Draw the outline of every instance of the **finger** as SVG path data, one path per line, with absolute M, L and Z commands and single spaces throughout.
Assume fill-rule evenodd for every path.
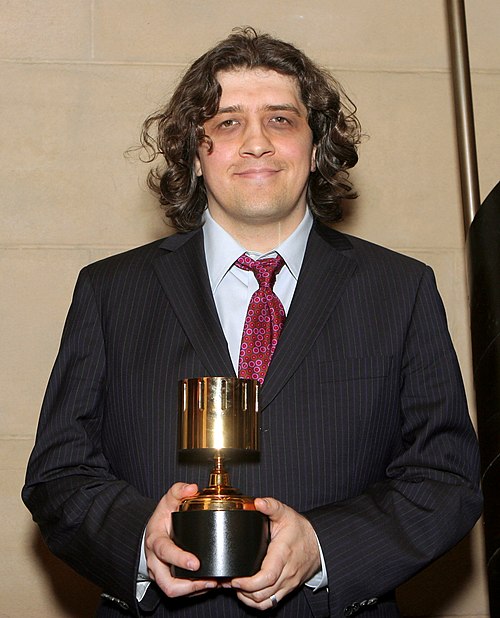
M 183 498 L 193 495 L 197 492 L 198 487 L 194 484 L 180 483 L 175 483 L 161 499 L 151 517 L 146 527 L 146 535 L 163 536 L 170 536 L 171 520 L 171 514 L 179 509 L 179 505 Z
M 230 582 L 232 587 L 245 593 L 253 593 L 276 586 L 278 582 L 280 574 L 282 570 L 277 566 L 273 566 L 267 567 L 264 563 L 261 569 L 258 573 L 251 577 L 235 579 Z
M 205 595 L 211 590 L 207 589 L 206 590 L 202 590 L 191 594 L 187 596 L 193 597 L 196 597 Z M 214 585 L 214 589 L 216 586 L 217 585 Z
M 279 552 L 275 551 L 271 543 L 266 555 L 262 563 L 261 568 L 256 574 L 250 577 L 242 578 L 237 578 L 231 581 L 231 586 L 245 593 L 253 593 L 271 588 L 276 586 L 285 566 L 284 562 Z
M 268 609 L 270 596 L 274 594 L 278 598 L 283 598 L 295 588 L 288 579 L 284 571 L 280 571 L 278 578 L 269 573 L 256 574 L 258 577 L 247 578 L 239 588 L 239 581 L 235 580 L 233 586 L 236 590 L 238 598 L 250 607 L 255 607 L 259 609 Z
M 179 483 L 175 483 L 164 496 L 165 506 L 168 510 L 172 511 L 176 511 L 180 502 L 184 499 L 193 495 L 197 493 L 199 487 L 195 484 Z
M 201 594 L 217 587 L 217 582 L 213 580 L 193 579 L 194 580 L 173 577 L 170 571 L 170 568 L 159 562 L 156 571 L 155 581 L 160 588 L 168 597 L 173 598 L 181 596 L 194 595 Z
M 278 605 L 281 598 L 284 598 L 285 594 L 281 594 L 280 591 L 274 594 L 270 591 L 266 591 L 261 601 L 257 601 L 251 597 L 249 597 L 240 592 L 237 593 L 238 599 L 247 606 L 261 611 L 265 611 L 270 609 L 274 609 Z
M 168 537 L 158 537 L 152 541 L 151 546 L 148 548 L 156 559 L 167 565 L 172 565 L 186 570 L 196 572 L 200 567 L 200 561 L 194 554 L 185 551 L 180 548 Z
M 191 570 L 189 562 L 185 562 L 185 557 L 192 557 L 197 569 L 199 566 L 199 562 L 197 558 L 191 554 L 184 552 L 171 543 L 172 547 L 165 550 L 159 550 L 160 557 L 153 552 L 150 556 L 148 562 L 148 569 L 151 579 L 155 581 L 168 597 L 173 597 L 196 594 L 209 589 L 215 588 L 217 584 L 216 580 L 197 579 L 195 575 L 193 579 L 178 578 L 173 575 L 171 568 L 172 561 L 175 560 L 184 568 Z
M 256 510 L 268 516 L 272 521 L 284 514 L 284 505 L 279 501 L 273 498 L 266 497 L 268 498 L 256 498 L 254 502 Z

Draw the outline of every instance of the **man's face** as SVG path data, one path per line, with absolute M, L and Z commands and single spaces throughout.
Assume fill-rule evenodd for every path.
M 222 89 L 218 113 L 206 122 L 204 128 L 214 145 L 210 154 L 206 143 L 200 146 L 196 163 L 196 173 L 203 176 L 208 198 L 208 207 L 213 218 L 237 239 L 242 228 L 250 226 L 279 227 L 279 235 L 283 239 L 290 235 L 303 218 L 306 206 L 306 191 L 310 172 L 314 170 L 314 150 L 312 133 L 307 121 L 307 111 L 301 100 L 297 84 L 294 78 L 263 69 L 223 71 L 217 76 Z

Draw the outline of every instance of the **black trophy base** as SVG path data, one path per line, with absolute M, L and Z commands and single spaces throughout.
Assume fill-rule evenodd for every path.
M 173 540 L 179 547 L 196 555 L 201 563 L 200 569 L 194 572 L 173 566 L 174 577 L 191 579 L 206 578 L 214 578 L 227 579 L 250 576 L 258 571 L 266 552 L 269 541 L 269 519 L 259 511 L 241 510 L 227 510 L 223 511 L 207 510 L 193 511 L 176 512 L 172 514 Z

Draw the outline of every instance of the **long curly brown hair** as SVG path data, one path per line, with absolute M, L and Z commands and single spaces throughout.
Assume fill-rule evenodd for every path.
M 203 128 L 204 123 L 217 113 L 222 90 L 216 78 L 218 72 L 244 68 L 251 69 L 263 68 L 294 77 L 297 81 L 303 102 L 308 111 L 308 120 L 316 147 L 316 170 L 310 174 L 307 195 L 307 202 L 314 216 L 325 223 L 341 219 L 341 199 L 356 197 L 348 178 L 348 170 L 358 162 L 357 149 L 361 135 L 360 126 L 355 114 L 356 108 L 333 77 L 314 63 L 302 52 L 292 45 L 265 34 L 258 34 L 252 27 L 236 30 L 193 63 L 184 75 L 167 105 L 147 118 L 142 129 L 141 142 L 148 155 L 147 162 L 151 162 L 161 155 L 165 161 L 148 173 L 148 185 L 158 196 L 167 216 L 178 231 L 184 232 L 198 228 L 202 223 L 202 218 L 207 202 L 203 177 L 196 176 L 194 165 L 198 147 L 203 140 L 211 143 Z

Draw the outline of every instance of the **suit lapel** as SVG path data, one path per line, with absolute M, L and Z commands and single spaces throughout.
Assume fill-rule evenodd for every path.
M 341 296 L 342 292 L 356 269 L 356 262 L 347 255 L 352 246 L 344 235 L 320 225 L 315 225 L 311 231 L 301 271 L 291 306 L 265 381 L 260 391 L 260 406 L 262 410 L 273 400 L 293 374 L 313 344 Z M 164 240 L 160 247 L 166 252 L 155 261 L 154 267 L 161 284 L 184 331 L 206 368 L 208 376 L 235 376 L 234 371 L 209 284 L 201 230 L 185 234 L 178 234 Z
M 311 231 L 303 263 L 291 306 L 278 344 L 260 393 L 260 406 L 262 410 L 273 400 L 296 370 L 319 334 L 341 296 L 343 291 L 356 269 L 356 262 L 343 253 L 352 249 L 352 245 L 345 236 L 329 228 L 316 224 Z
M 209 284 L 203 245 L 203 235 L 201 230 L 186 234 L 179 234 L 165 239 L 159 247 L 165 251 L 155 262 L 154 267 L 161 284 L 181 325 L 193 347 L 206 367 L 208 376 L 234 376 L 234 371 Z

